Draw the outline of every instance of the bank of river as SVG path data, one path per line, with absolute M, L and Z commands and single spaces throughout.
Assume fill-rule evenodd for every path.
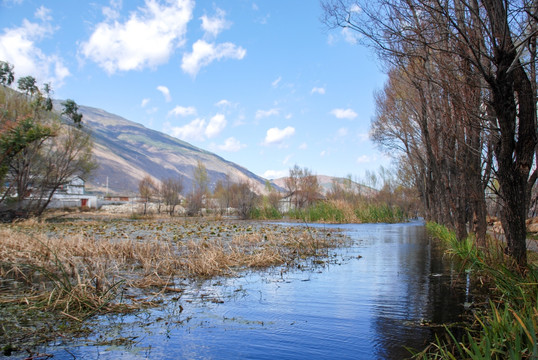
M 278 266 L 266 271 L 249 271 L 233 278 L 220 278 L 185 284 L 182 292 L 163 295 L 160 306 L 127 315 L 98 316 L 88 325 L 96 331 L 87 337 L 66 341 L 59 340 L 38 350 L 59 359 L 117 359 L 224 359 L 239 358 L 262 359 L 324 359 L 328 358 L 351 359 L 401 359 L 411 355 L 405 348 L 423 349 L 432 339 L 434 325 L 459 321 L 465 304 L 471 301 L 458 272 L 436 244 L 428 238 L 421 222 L 405 224 L 311 225 L 322 229 L 339 228 L 354 240 L 352 246 L 330 250 L 328 261 L 306 260 L 292 268 Z M 283 224 L 283 226 L 305 226 L 297 224 Z

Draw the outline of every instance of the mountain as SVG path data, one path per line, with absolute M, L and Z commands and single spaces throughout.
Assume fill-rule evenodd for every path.
M 146 175 L 150 175 L 156 182 L 164 178 L 182 176 L 185 192 L 193 188 L 193 174 L 199 160 L 207 169 L 210 190 L 214 187 L 218 180 L 225 180 L 228 175 L 231 182 L 249 181 L 254 191 L 263 194 L 266 180 L 238 165 L 209 152 L 158 131 L 149 129 L 140 124 L 128 120 L 100 109 L 79 105 L 79 111 L 83 116 L 83 128 L 92 133 L 94 141 L 94 154 L 98 167 L 90 179 L 86 179 L 87 190 L 120 195 L 137 194 L 139 181 Z

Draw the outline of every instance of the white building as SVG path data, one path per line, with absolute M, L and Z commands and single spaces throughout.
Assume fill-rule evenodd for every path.
M 54 194 L 47 208 L 97 208 L 97 196 L 93 195 L 85 194 L 85 180 L 78 176 L 75 176 L 69 180 L 66 184 L 62 185 Z

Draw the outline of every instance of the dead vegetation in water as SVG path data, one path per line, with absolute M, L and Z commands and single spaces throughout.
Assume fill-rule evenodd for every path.
M 152 221 L 122 221 L 114 219 L 109 221 L 95 221 L 89 220 L 51 224 L 32 220 L 0 227 L 0 305 L 6 309 L 11 306 L 22 306 L 27 311 L 53 312 L 71 321 L 80 322 L 96 313 L 128 311 L 145 304 L 151 304 L 151 300 L 145 302 L 134 296 L 130 298 L 119 294 L 142 293 L 133 289 L 142 289 L 155 293 L 176 289 L 177 279 L 233 275 L 246 268 L 264 268 L 283 264 L 291 266 L 309 257 L 327 255 L 328 249 L 345 243 L 345 237 L 335 232 L 297 227 L 286 227 L 253 223 Z M 16 326 L 9 329 L 10 324 L 5 323 L 0 330 L 0 339 L 4 340 L 20 328 Z

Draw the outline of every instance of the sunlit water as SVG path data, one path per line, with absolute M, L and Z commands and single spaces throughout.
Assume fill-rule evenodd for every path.
M 103 317 L 95 320 L 100 334 L 68 344 L 59 342 L 43 350 L 58 359 L 282 359 L 402 359 L 411 355 L 406 348 L 423 349 L 432 339 L 432 329 L 423 325 L 457 321 L 466 300 L 465 288 L 453 285 L 457 275 L 434 242 L 428 239 L 421 222 L 407 224 L 354 225 L 322 226 L 342 228 L 354 241 L 353 246 L 331 252 L 331 261 L 313 268 L 286 270 L 280 267 L 267 272 L 251 272 L 237 278 L 220 279 L 189 285 L 183 296 L 170 295 L 160 308 L 148 310 L 135 315 Z

